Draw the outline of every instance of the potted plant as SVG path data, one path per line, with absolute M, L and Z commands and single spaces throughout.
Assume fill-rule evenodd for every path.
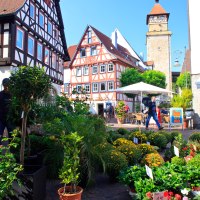
M 115 108 L 115 113 L 119 124 L 122 124 L 124 121 L 126 113 L 125 107 L 125 103 L 123 101 L 119 101 Z
M 80 152 L 79 143 L 80 143 L 83 137 L 79 136 L 77 132 L 73 132 L 75 133 L 66 134 L 62 134 L 61 137 L 61 141 L 63 145 L 64 151 L 64 158 L 63 165 L 60 171 L 59 176 L 59 177 L 62 181 L 63 184 L 64 182 L 64 187 L 58 189 L 58 193 L 60 198 L 60 200 L 81 200 L 81 197 L 83 190 L 81 187 L 77 186 L 80 173 L 79 174 L 80 160 L 79 154 Z

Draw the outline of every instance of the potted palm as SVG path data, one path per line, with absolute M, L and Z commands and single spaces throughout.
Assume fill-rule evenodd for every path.
M 59 174 L 59 178 L 63 181 L 60 182 L 64 183 L 64 187 L 58 189 L 58 195 L 59 193 L 60 200 L 81 200 L 81 197 L 83 190 L 81 187 L 77 186 L 80 173 L 79 174 L 80 160 L 79 154 L 80 152 L 79 143 L 80 143 L 83 137 L 79 136 L 77 132 L 73 132 L 75 133 L 66 134 L 62 134 L 61 137 L 61 141 L 63 145 L 64 149 L 64 158 L 63 165 L 61 169 Z
M 121 124 L 124 122 L 125 117 L 126 113 L 125 104 L 123 101 L 119 101 L 115 108 L 115 112 L 117 119 L 118 123 Z

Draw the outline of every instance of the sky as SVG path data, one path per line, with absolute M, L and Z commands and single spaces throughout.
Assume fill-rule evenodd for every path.
M 155 4 L 155 0 L 84 0 L 61 0 L 60 2 L 63 20 L 64 21 L 65 33 L 68 47 L 75 44 L 78 44 L 87 26 L 90 25 L 94 27 L 106 35 L 110 37 L 112 32 L 117 28 L 122 34 L 126 39 L 135 51 L 139 54 L 142 52 L 144 56 L 144 60 L 146 60 L 146 32 L 148 31 L 148 27 L 146 24 L 146 20 L 147 14 L 149 14 Z M 169 29 L 172 33 L 171 40 L 171 45 L 172 67 L 177 57 L 181 65 L 184 58 L 185 47 L 188 48 L 188 25 L 187 4 L 187 0 L 160 0 L 159 2 L 164 9 L 170 14 L 168 23 Z M 177 68 L 173 67 L 173 71 L 179 71 L 181 67 Z

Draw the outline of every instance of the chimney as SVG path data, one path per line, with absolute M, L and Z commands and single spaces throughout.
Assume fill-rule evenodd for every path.
M 117 32 L 116 29 L 113 33 L 112 31 L 111 40 L 112 38 L 112 43 L 115 47 L 117 50 Z

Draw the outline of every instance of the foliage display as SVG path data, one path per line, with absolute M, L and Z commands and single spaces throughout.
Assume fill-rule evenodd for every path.
M 14 141 L 17 133 L 16 130 L 14 130 L 12 136 L 13 137 L 8 146 L 0 146 L 0 199 L 2 199 L 12 192 L 12 186 L 14 181 L 19 181 L 17 176 L 19 172 L 21 172 L 23 169 L 21 165 L 17 164 L 13 154 L 10 151 L 11 148 L 15 148 L 16 147 L 16 143 Z M 4 141 L 5 141 L 9 140 L 5 138 Z
M 185 73 L 181 73 L 179 77 L 177 78 L 176 85 L 182 89 L 185 88 L 191 89 L 191 74 L 188 72 L 183 72 Z
M 72 189 L 71 193 L 75 193 L 76 192 L 76 188 L 77 186 L 80 173 L 78 172 L 80 164 L 80 158 L 79 156 L 80 152 L 80 148 L 79 144 L 82 140 L 83 137 L 79 136 L 75 131 L 74 133 L 66 134 L 62 134 L 61 137 L 61 141 L 64 147 L 64 158 L 63 165 L 60 171 L 59 177 L 65 185 L 64 188 L 64 193 L 66 192 L 65 189 L 65 188 L 67 184 L 71 184 L 71 189 Z
M 149 135 L 148 140 L 150 143 L 151 144 L 159 147 L 160 148 L 165 148 L 167 144 L 167 142 L 168 142 L 166 137 L 158 132 L 156 133 L 151 133 L 153 134 Z
M 177 94 L 179 95 L 174 95 L 171 101 L 172 108 L 173 107 L 179 107 L 183 108 L 183 112 L 184 110 L 185 112 L 186 108 L 190 108 L 191 106 L 192 97 L 193 97 L 191 89 L 187 89 L 185 87 L 182 91 L 181 95 Z
M 150 154 L 146 154 L 146 155 L 143 159 L 142 163 L 148 165 L 150 167 L 157 167 L 163 164 L 164 162 L 164 161 L 161 155 L 157 153 L 148 153 Z
M 16 98 L 22 111 L 22 130 L 21 143 L 20 158 L 20 162 L 23 166 L 24 162 L 24 158 L 25 142 L 26 134 L 27 118 L 33 104 L 34 103 L 39 99 L 45 96 L 49 91 L 51 87 L 51 82 L 49 77 L 45 72 L 43 68 L 41 69 L 37 67 L 20 66 L 17 71 L 13 72 L 12 73 L 10 77 L 10 84 L 9 88 L 13 98 Z
M 126 114 L 125 104 L 124 101 L 119 101 L 115 108 L 115 113 L 118 119 L 122 119 L 120 120 L 124 119 L 124 118 Z

